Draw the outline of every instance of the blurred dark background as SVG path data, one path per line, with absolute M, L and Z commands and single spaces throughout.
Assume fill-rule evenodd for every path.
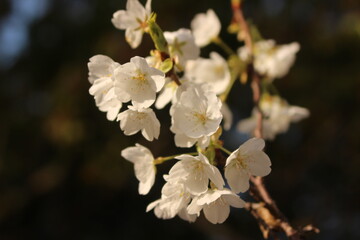
M 158 116 L 162 124 L 160 141 L 146 142 L 139 134 L 125 138 L 117 123 L 106 121 L 105 114 L 97 110 L 92 97 L 88 94 L 87 65 L 88 59 L 95 54 L 104 54 L 121 63 L 128 62 L 133 55 L 146 56 L 153 45 L 146 35 L 140 48 L 133 50 L 124 42 L 124 32 L 114 28 L 110 21 L 114 11 L 125 8 L 125 0 L 0 0 L 0 136 L 0 240 L 37 239 L 145 239 L 262 239 L 255 220 L 244 210 L 232 209 L 230 218 L 222 225 L 213 225 L 200 218 L 196 223 L 190 224 L 176 218 L 172 220 L 159 220 L 152 213 L 145 213 L 146 204 L 160 197 L 161 175 L 169 169 L 171 163 L 160 166 L 156 185 L 147 196 L 139 196 L 132 165 L 120 157 L 121 149 L 138 142 L 150 148 L 155 156 L 186 152 L 173 147 L 173 138 L 166 128 L 170 125 L 167 109 Z M 330 240 L 341 239 L 360 239 L 360 106 L 360 2 L 356 0 L 245 0 L 245 15 L 257 25 L 264 37 L 274 39 L 281 44 L 297 41 L 302 45 L 296 63 L 285 78 L 276 80 L 275 85 L 290 104 L 310 108 L 311 116 L 267 144 L 267 152 L 273 161 L 273 171 L 266 179 L 267 186 L 280 207 L 294 225 L 301 226 L 312 223 L 322 231 L 312 239 Z M 231 17 L 230 1 L 202 0 L 177 0 L 167 1 L 153 0 L 152 9 L 158 13 L 158 21 L 164 30 L 174 31 L 181 27 L 189 27 L 194 14 L 213 8 L 222 21 L 222 36 L 235 50 L 238 46 L 235 36 L 225 33 Z M 228 101 L 237 119 L 248 116 L 251 110 L 251 98 L 249 86 L 236 86 Z M 233 131 L 225 135 L 228 149 L 236 149 L 245 137 Z M 212 50 L 222 51 L 215 46 L 209 46 L 202 51 L 204 57 Z

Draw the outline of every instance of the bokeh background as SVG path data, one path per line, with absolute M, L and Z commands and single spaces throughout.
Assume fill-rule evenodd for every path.
M 156 185 L 148 196 L 138 196 L 137 183 L 130 163 L 121 158 L 119 151 L 138 142 L 150 148 L 155 156 L 172 154 L 187 151 L 173 148 L 173 137 L 166 129 L 170 124 L 167 110 L 157 115 L 162 124 L 160 140 L 149 143 L 139 135 L 125 138 L 117 123 L 107 121 L 104 114 L 96 109 L 92 96 L 88 95 L 87 60 L 95 54 L 106 54 L 121 63 L 128 62 L 133 55 L 146 56 L 153 45 L 147 35 L 140 48 L 133 50 L 124 42 L 124 32 L 114 28 L 109 20 L 116 10 L 125 8 L 125 0 L 0 0 L 0 240 L 38 239 L 75 239 L 79 240 L 132 239 L 261 239 L 261 234 L 255 220 L 244 210 L 233 209 L 230 218 L 222 225 L 213 225 L 201 218 L 196 223 L 190 224 L 177 218 L 165 221 L 157 219 L 152 212 L 145 213 L 146 205 L 159 197 L 163 174 L 170 168 L 170 163 L 160 167 Z M 245 0 L 245 15 L 256 24 L 265 38 L 271 38 L 282 44 L 297 41 L 302 45 L 296 63 L 286 77 L 275 82 L 281 94 L 291 104 L 309 108 L 311 116 L 267 144 L 267 152 L 273 161 L 273 171 L 266 179 L 266 183 L 275 200 L 294 225 L 314 224 L 322 231 L 312 239 L 330 240 L 341 239 L 360 239 L 360 74 L 360 2 L 356 0 Z M 229 1 L 203 0 L 177 0 L 167 1 L 153 0 L 152 9 L 158 13 L 158 21 L 164 30 L 174 31 L 181 27 L 189 27 L 194 14 L 213 8 L 221 19 L 223 26 L 221 36 L 235 49 L 239 46 L 235 37 L 225 32 L 232 16 Z M 251 109 L 250 87 L 237 85 L 230 96 L 229 102 L 236 120 L 249 116 Z M 246 139 L 233 129 L 225 135 L 228 148 L 234 149 Z M 205 58 L 211 50 L 222 51 L 215 46 L 210 46 L 201 51 Z

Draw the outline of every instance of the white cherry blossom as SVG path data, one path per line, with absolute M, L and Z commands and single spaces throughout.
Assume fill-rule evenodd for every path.
M 191 60 L 197 59 L 199 57 L 200 51 L 199 47 L 195 44 L 195 41 L 193 36 L 190 30 L 188 29 L 182 28 L 174 32 L 164 32 L 164 36 L 167 41 L 169 45 L 170 56 L 174 58 L 178 68 L 181 70 L 185 69 L 186 61 Z
M 112 22 L 117 29 L 126 30 L 125 35 L 126 40 L 132 48 L 137 48 L 141 42 L 143 34 L 147 29 L 147 22 L 150 16 L 151 12 L 151 0 L 147 1 L 145 8 L 142 6 L 138 0 L 128 0 L 126 6 L 126 10 L 119 10 L 113 14 Z
M 99 110 L 107 113 L 107 119 L 111 121 L 115 119 L 122 106 L 122 101 L 127 99 L 119 99 L 115 93 L 114 88 L 114 79 L 113 77 L 115 69 L 121 65 L 114 61 L 109 57 L 102 55 L 96 55 L 91 58 L 88 64 L 89 74 L 89 81 L 92 85 L 89 90 L 89 93 L 94 96 L 95 101 L 97 106 Z
M 195 60 L 189 61 L 186 66 L 186 70 L 185 72 L 188 79 L 197 83 L 204 83 L 204 82 L 208 83 L 211 88 L 216 94 L 220 94 L 224 92 L 228 86 L 231 78 L 229 69 L 226 60 L 217 53 L 211 51 L 209 59 L 199 58 Z
M 198 195 L 207 191 L 209 182 L 209 179 L 219 189 L 223 188 L 224 181 L 219 170 L 214 166 L 210 164 L 208 159 L 203 154 L 199 153 L 199 156 L 194 157 L 194 156 L 184 154 L 175 158 L 180 160 L 170 169 L 169 174 L 166 180 L 171 183 L 182 182 L 186 188 L 191 194 Z
M 238 208 L 242 208 L 245 206 L 245 202 L 238 196 L 227 188 L 222 189 L 208 189 L 208 191 L 199 196 L 195 197 L 187 208 L 188 214 L 195 214 L 199 216 L 202 209 L 207 220 L 214 224 L 222 223 L 228 218 L 230 211 L 230 206 Z
M 117 121 L 120 121 L 120 127 L 124 132 L 125 135 L 133 135 L 137 133 L 140 129 L 142 134 L 148 141 L 153 141 L 154 137 L 156 140 L 159 136 L 160 130 L 160 123 L 155 114 L 151 108 L 140 108 L 133 106 L 128 106 L 129 109 L 120 113 L 117 118 Z
M 209 9 L 206 13 L 202 13 L 195 15 L 195 16 L 191 23 L 191 28 L 195 39 L 195 43 L 200 47 L 203 47 L 207 45 L 215 38 L 219 35 L 221 29 L 221 25 L 220 21 L 215 13 L 212 9 Z
M 263 124 L 263 139 L 273 140 L 277 134 L 285 133 L 289 128 L 291 123 L 297 122 L 309 116 L 310 114 L 309 110 L 302 107 L 289 105 L 286 101 L 277 96 L 267 96 L 263 97 L 260 103 L 260 107 L 264 115 Z M 254 109 L 251 117 L 240 121 L 237 126 L 237 129 L 241 132 L 247 133 L 251 135 L 256 127 L 257 111 L 258 110 Z
M 106 112 L 106 116 L 108 120 L 112 121 L 115 120 L 122 106 L 122 103 L 118 98 L 114 91 L 114 88 L 107 90 L 106 96 L 102 98 L 102 101 L 99 101 L 99 98 L 95 97 L 96 104 L 100 111 L 105 112 Z M 96 84 L 92 85 L 95 86 L 95 85 Z
M 153 209 L 156 216 L 163 219 L 169 219 L 174 217 L 179 214 L 180 217 L 184 218 L 189 221 L 194 221 L 196 218 L 196 216 L 190 216 L 189 214 L 185 214 L 184 211 L 190 202 L 191 200 L 191 194 L 187 190 L 184 183 L 180 182 L 170 183 L 171 182 L 166 182 L 162 189 L 162 194 L 161 198 L 151 203 L 147 207 L 146 212 L 147 212 Z
M 144 195 L 148 194 L 155 181 L 156 169 L 154 163 L 154 158 L 150 150 L 139 144 L 134 147 L 129 147 L 121 151 L 121 156 L 134 164 L 135 175 L 139 182 L 139 189 L 138 187 L 139 194 Z
M 170 113 L 172 117 L 173 129 L 178 133 L 180 132 L 191 138 L 200 138 L 206 136 L 211 136 L 217 130 L 222 119 L 222 115 L 220 111 L 221 107 L 221 102 L 213 92 L 208 91 L 204 91 L 204 88 L 191 86 L 184 91 L 182 91 L 179 98 L 172 107 Z
M 262 40 L 264 41 L 259 41 L 254 44 L 254 67 L 258 73 L 267 77 L 271 80 L 275 78 L 281 78 L 288 73 L 290 68 L 293 64 L 296 57 L 296 53 L 300 50 L 300 45 L 296 42 L 288 44 L 280 45 L 276 45 L 275 40 Z M 242 60 L 247 61 L 249 56 L 247 47 L 241 47 L 238 51 L 239 56 Z
M 230 187 L 235 193 L 244 192 L 249 189 L 249 180 L 251 175 L 263 177 L 269 174 L 271 170 L 271 162 L 268 156 L 263 151 L 265 144 L 263 139 L 256 138 L 252 138 L 244 143 L 227 158 L 225 166 L 225 177 Z
M 95 55 L 89 59 L 88 65 L 89 73 L 89 82 L 93 85 L 94 81 L 100 78 L 111 78 L 113 75 L 114 71 L 120 64 L 114 61 L 109 57 L 104 55 Z
M 164 73 L 157 69 L 150 67 L 144 58 L 136 56 L 136 57 L 131 58 L 129 63 L 122 65 L 116 69 L 115 74 L 115 91 L 118 96 L 124 94 L 129 95 L 131 99 L 134 106 L 146 108 L 152 105 L 155 101 L 156 96 L 156 92 L 160 91 L 164 85 L 165 81 L 165 77 Z
M 178 147 L 188 148 L 193 146 L 196 142 L 200 148 L 205 149 L 209 144 L 211 135 L 207 136 L 201 136 L 196 138 L 187 136 L 185 133 L 174 125 L 174 118 L 171 119 L 172 123 L 170 130 L 175 134 L 174 138 L 175 144 Z M 173 115 L 174 111 L 174 110 L 177 106 L 176 103 L 180 101 L 181 94 L 186 91 L 190 89 L 195 88 L 203 95 L 207 96 L 214 95 L 214 93 L 210 91 L 211 87 L 207 84 L 196 84 L 192 82 L 190 82 L 185 79 L 185 81 L 182 81 L 182 85 L 177 88 L 175 95 L 174 95 L 172 100 L 173 104 L 172 108 L 170 110 L 170 114 Z

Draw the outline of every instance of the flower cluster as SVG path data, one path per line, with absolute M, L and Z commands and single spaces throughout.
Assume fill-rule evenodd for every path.
M 245 192 L 249 189 L 249 180 L 250 176 L 265 176 L 269 174 L 271 170 L 271 163 L 269 158 L 263 151 L 265 144 L 263 139 L 252 138 L 242 145 L 227 158 L 225 168 L 225 178 L 230 188 L 226 188 L 224 179 L 220 171 L 216 166 L 212 165 L 207 157 L 201 153 L 195 156 L 185 154 L 175 157 L 178 161 L 170 170 L 168 175 L 164 175 L 165 183 L 162 189 L 162 194 L 161 198 L 149 204 L 146 211 L 154 210 L 156 216 L 163 219 L 170 219 L 177 215 L 183 219 L 192 222 L 200 215 L 202 209 L 205 216 L 210 222 L 215 224 L 224 222 L 230 214 L 230 206 L 238 208 L 244 207 L 245 203 L 236 193 Z M 158 162 L 153 157 L 150 150 L 138 144 L 134 147 L 128 147 L 121 152 L 122 156 L 129 161 L 134 163 L 136 178 L 140 181 L 139 188 L 139 194 L 147 194 L 154 183 L 155 175 L 155 164 Z
M 249 189 L 251 176 L 264 177 L 270 173 L 271 161 L 264 151 L 265 141 L 260 138 L 251 138 L 232 153 L 223 147 L 224 143 L 220 140 L 222 129 L 229 130 L 232 124 L 232 115 L 231 110 L 226 103 L 226 99 L 233 85 L 239 77 L 246 73 L 247 65 L 252 64 L 266 86 L 272 86 L 273 79 L 283 77 L 289 70 L 295 59 L 295 55 L 299 48 L 299 44 L 295 43 L 277 46 L 273 40 L 262 40 L 255 43 L 252 53 L 245 47 L 240 47 L 237 54 L 228 47 L 220 38 L 221 23 L 214 11 L 210 9 L 205 13 L 197 14 L 191 22 L 191 29 L 182 28 L 172 32 L 163 32 L 156 22 L 156 14 L 151 12 L 151 0 L 144 6 L 137 0 L 127 0 L 126 10 L 120 10 L 114 13 L 112 22 L 116 28 L 125 31 L 126 40 L 133 49 L 140 45 L 144 33 L 149 34 L 155 45 L 149 56 L 142 57 L 138 56 L 131 58 L 129 62 L 121 64 L 104 55 L 93 56 L 88 63 L 90 88 L 89 92 L 94 98 L 97 107 L 106 114 L 108 120 L 112 121 L 116 119 L 125 135 L 133 135 L 140 132 L 146 140 L 153 141 L 160 136 L 160 123 L 152 106 L 159 110 L 170 104 L 171 131 L 174 135 L 174 144 L 181 148 L 190 148 L 196 146 L 196 152 L 166 157 L 154 157 L 149 149 L 139 144 L 122 150 L 121 156 L 134 164 L 135 175 L 139 182 L 138 194 L 147 195 L 155 182 L 157 165 L 172 159 L 177 160 L 167 175 L 163 176 L 165 182 L 159 199 L 149 204 L 146 211 L 153 210 L 157 218 L 168 219 L 178 216 L 183 219 L 193 223 L 203 210 L 203 214 L 213 224 L 225 222 L 230 212 L 230 207 L 242 208 L 246 205 L 239 195 Z M 254 108 L 252 117 L 242 120 L 238 124 L 238 129 L 251 135 L 256 126 L 255 111 L 262 111 L 265 117 L 263 124 L 263 138 L 272 140 L 277 134 L 285 132 L 291 122 L 295 122 L 310 115 L 307 109 L 288 105 L 280 96 L 263 93 L 258 108 Z M 211 52 L 209 58 L 200 57 L 200 49 L 211 43 L 219 44 L 229 56 L 225 58 L 217 52 Z M 225 163 L 221 164 L 217 155 L 228 154 Z M 122 110 L 124 104 L 127 109 Z
M 297 106 L 292 106 L 278 96 L 274 96 L 264 95 L 260 102 L 260 109 L 264 115 L 263 126 L 263 138 L 266 139 L 273 140 L 277 134 L 283 133 L 287 131 L 289 127 L 290 123 L 299 121 L 309 116 L 309 111 L 305 108 Z M 237 125 L 238 130 L 246 133 L 251 134 L 254 130 L 256 126 L 256 117 L 258 110 L 254 109 L 251 116 L 248 118 L 240 121 Z

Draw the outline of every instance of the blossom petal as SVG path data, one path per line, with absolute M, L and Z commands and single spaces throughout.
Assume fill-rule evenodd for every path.
M 140 30 L 136 30 L 129 28 L 127 28 L 125 32 L 125 38 L 128 43 L 133 49 L 137 48 L 140 44 L 142 40 L 143 32 Z
M 234 191 L 236 193 L 242 192 L 246 192 L 249 188 L 250 187 L 249 182 L 249 173 L 241 169 L 233 167 L 230 165 L 225 168 L 225 177 L 232 191 Z
M 247 162 L 248 168 L 250 173 L 253 175 L 262 177 L 268 175 L 271 171 L 271 167 L 270 169 L 271 163 L 271 162 L 268 156 L 268 155 L 261 151 L 256 151 L 258 152 L 253 152 L 251 155 L 252 160 Z
M 265 145 L 265 141 L 263 139 L 259 138 L 251 138 L 241 145 L 239 149 L 241 153 L 245 153 L 255 151 L 260 151 L 264 149 Z
M 206 14 L 202 13 L 195 16 L 191 23 L 191 27 L 194 34 L 196 44 L 201 47 L 205 46 L 210 43 L 211 39 L 217 37 L 221 29 L 221 25 L 219 20 L 215 13 L 212 9 L 209 9 Z
M 230 206 L 238 208 L 242 208 L 245 207 L 245 202 L 238 196 L 234 194 L 227 194 L 229 195 L 224 195 L 222 196 Z
M 126 6 L 127 12 L 131 13 L 131 15 L 135 18 L 143 19 L 146 14 L 145 8 L 144 8 L 138 0 L 128 0 Z
M 138 187 L 139 194 L 144 195 L 148 194 L 150 190 L 154 184 L 155 180 L 155 174 L 151 173 L 151 174 L 147 180 L 148 181 L 142 182 L 139 183 L 139 189 Z
M 120 11 L 116 11 L 113 15 L 112 22 L 115 27 L 119 29 L 125 29 L 131 27 L 135 27 L 135 23 L 136 23 L 132 17 L 131 19 L 131 15 L 130 17 L 125 10 L 118 10 Z
M 197 215 L 195 214 L 189 214 L 186 209 L 187 208 L 184 208 L 180 210 L 178 214 L 178 216 L 182 219 L 191 223 L 196 221 L 197 217 Z
M 230 208 L 229 205 L 213 204 L 215 205 L 205 205 L 203 209 L 204 213 L 205 216 L 207 220 L 214 224 L 223 223 L 228 217 L 230 212 Z
M 207 174 L 209 178 L 215 185 L 218 189 L 222 189 L 224 185 L 225 184 L 221 174 L 218 168 L 214 166 L 210 165 L 209 166 L 204 168 L 204 169 Z
M 193 174 L 190 174 L 185 181 L 185 184 L 188 190 L 191 194 L 198 195 L 207 191 L 208 187 L 209 179 L 206 177 L 200 177 L 200 179 L 197 175 Z

